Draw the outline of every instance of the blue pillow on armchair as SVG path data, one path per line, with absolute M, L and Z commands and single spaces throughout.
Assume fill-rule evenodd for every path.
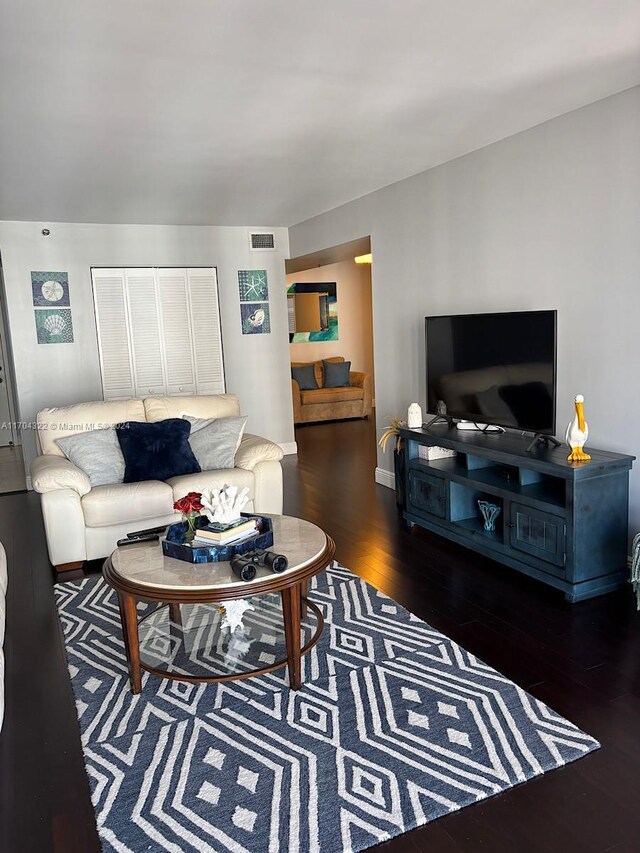
M 324 387 L 329 388 L 345 387 L 350 386 L 350 377 L 351 361 L 333 362 L 323 359 L 324 383 Z
M 301 366 L 292 366 L 291 369 L 292 378 L 297 382 L 300 390 L 314 390 L 318 388 L 313 364 Z
M 116 431 L 125 462 L 124 484 L 149 480 L 158 480 L 163 481 L 175 476 L 201 472 L 201 469 L 188 442 L 191 428 L 189 421 L 178 418 L 172 418 L 152 423 L 131 421 L 118 425 Z

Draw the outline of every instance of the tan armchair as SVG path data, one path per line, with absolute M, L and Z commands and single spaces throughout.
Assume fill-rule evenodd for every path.
M 362 372 L 350 370 L 350 386 L 335 388 L 324 388 L 323 362 L 319 361 L 305 363 L 292 362 L 292 368 L 313 364 L 316 381 L 319 387 L 312 390 L 300 390 L 298 383 L 293 379 L 291 380 L 294 417 L 295 424 L 347 418 L 366 418 L 372 413 L 372 375 Z M 325 360 L 336 362 L 344 362 L 345 358 L 337 356 Z

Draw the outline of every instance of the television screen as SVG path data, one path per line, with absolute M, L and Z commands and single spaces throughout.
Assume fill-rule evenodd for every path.
M 519 312 L 426 317 L 427 407 L 430 412 L 443 413 L 443 403 L 448 417 L 551 435 L 555 434 L 556 336 L 556 311 L 527 311 Z

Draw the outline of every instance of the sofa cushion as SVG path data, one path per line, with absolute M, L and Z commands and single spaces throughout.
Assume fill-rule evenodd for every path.
M 64 457 L 63 451 L 55 440 L 69 435 L 103 428 L 127 421 L 146 421 L 143 400 L 135 399 L 124 400 L 88 402 L 63 407 L 43 409 L 36 416 L 38 429 L 37 436 L 42 454 L 49 454 Z
M 166 480 L 173 476 L 198 472 L 200 467 L 189 444 L 190 425 L 188 421 L 178 418 L 171 418 L 155 423 L 145 423 L 129 422 L 117 426 L 116 430 L 125 461 L 125 470 L 124 483 L 131 483 L 149 480 Z
M 157 481 L 146 481 L 142 482 L 104 485 L 95 487 L 81 499 L 85 522 L 87 527 L 101 527 L 132 522 L 130 533 L 136 529 L 135 523 L 149 518 L 153 518 L 173 513 L 174 500 L 172 487 L 166 483 Z
M 311 404 L 320 404 L 337 403 L 345 401 L 362 400 L 364 396 L 364 392 L 362 387 L 348 386 L 347 387 L 331 388 L 322 388 L 315 391 L 305 391 L 301 392 L 301 401 L 302 405 Z
M 296 381 L 301 391 L 302 390 L 312 390 L 319 387 L 315 376 L 314 364 L 308 364 L 308 365 L 296 367 L 292 365 L 291 370 L 292 378 Z
M 345 357 L 339 356 L 323 359 L 312 362 L 292 362 L 290 367 L 303 367 L 311 365 L 314 369 L 314 373 L 317 385 L 319 388 L 323 386 L 324 382 L 323 367 L 323 361 L 335 363 L 343 362 Z
M 64 437 L 56 440 L 67 458 L 75 465 L 87 474 L 92 487 L 100 485 L 123 482 L 125 471 L 125 463 L 115 428 L 93 430 Z
M 218 395 L 201 395 L 149 397 L 144 400 L 144 407 L 147 422 L 156 422 L 171 418 L 181 418 L 186 415 L 199 418 L 218 418 L 240 416 L 240 405 L 239 398 L 232 394 L 220 394 Z
M 167 483 L 173 489 L 173 501 L 179 500 L 191 491 L 201 492 L 205 489 L 214 488 L 220 489 L 225 485 L 232 484 L 241 490 L 246 486 L 249 490 L 249 496 L 252 501 L 254 497 L 254 485 L 255 479 L 252 472 L 240 469 L 204 471 L 193 474 L 170 478 Z
M 185 414 L 184 418 L 189 421 L 191 428 L 189 443 L 202 471 L 207 471 L 233 468 L 236 452 L 240 444 L 247 420 L 247 416 L 210 419 L 193 418 Z
M 348 387 L 350 383 L 349 378 L 351 364 L 350 360 L 337 363 L 329 360 L 323 360 L 324 386 L 326 388 Z

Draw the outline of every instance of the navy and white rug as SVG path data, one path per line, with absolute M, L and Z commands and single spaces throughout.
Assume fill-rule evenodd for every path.
M 130 694 L 116 596 L 99 576 L 55 587 L 100 837 L 105 851 L 133 851 L 286 853 L 359 851 L 584 756 L 600 744 L 532 696 L 344 568 L 335 565 L 314 581 L 311 596 L 327 620 L 320 643 L 303 660 L 304 687 L 298 692 L 289 691 L 286 668 L 258 678 L 207 685 L 170 681 L 145 673 L 141 695 Z M 267 663 L 280 658 L 282 641 L 276 596 L 252 601 L 257 607 L 245 615 L 246 630 L 230 638 L 208 627 L 202 607 L 182 613 L 191 638 L 187 648 L 176 640 L 179 630 L 155 613 L 141 635 L 148 656 L 219 672 L 221 655 L 240 668 L 252 659 Z

